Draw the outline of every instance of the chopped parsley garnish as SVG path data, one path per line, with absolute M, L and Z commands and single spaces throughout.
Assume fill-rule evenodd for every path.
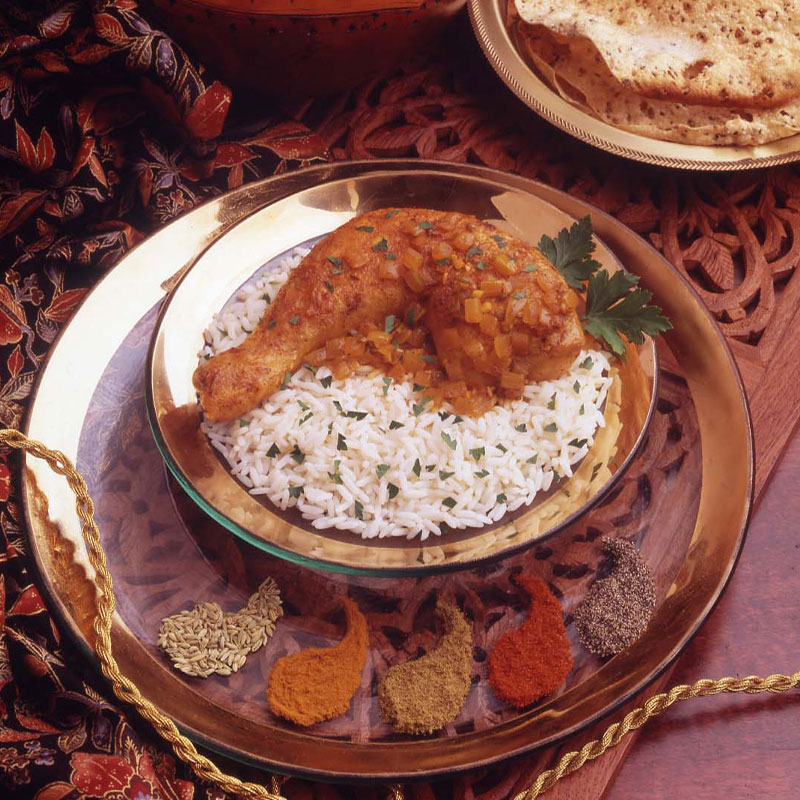
M 501 493 L 497 495 L 496 499 L 496 503 L 499 504 L 503 503 L 507 503 L 507 496 L 503 493 Z
M 538 454 L 536 454 L 530 458 L 526 461 L 526 463 L 531 464 L 536 464 L 536 463 L 538 459 Z
M 512 299 L 521 299 L 526 298 L 527 294 L 526 290 L 520 290 L 511 294 Z
M 385 218 L 390 218 L 397 214 L 399 210 L 400 209 L 393 209 L 385 214 Z
M 357 519 L 363 520 L 363 510 L 364 512 L 363 504 L 359 501 L 357 499 L 354 503 L 354 514 Z
M 250 423 L 249 421 L 245 420 L 239 420 L 239 427 L 241 428 L 248 427 Z
M 272 320 L 267 323 L 267 329 L 271 329 L 275 327 L 277 325 L 277 321 L 276 320 Z
M 338 400 L 334 400 L 333 403 L 334 407 L 341 413 L 339 414 L 344 414 L 344 412 L 340 402 Z
M 485 455 L 485 447 L 482 447 L 470 449 L 469 452 L 473 459 L 477 462 Z
M 575 447 L 579 449 L 583 447 L 587 444 L 588 439 L 574 439 L 569 442 L 569 446 Z
M 418 392 L 423 391 L 430 388 L 426 386 L 421 384 L 415 383 L 413 385 L 413 391 Z M 442 419 L 446 418 L 447 417 L 443 417 Z M 441 412 L 440 415 L 441 417 Z
M 285 389 L 288 385 L 292 377 L 292 373 L 288 371 L 285 374 L 285 375 L 281 384 L 280 389 Z
M 298 498 L 304 492 L 304 488 L 301 484 L 300 486 L 289 487 L 288 491 L 290 496 L 294 498 Z
M 481 261 L 475 265 L 476 269 L 484 271 L 486 267 L 485 262 Z
M 457 445 L 456 440 L 450 437 L 446 432 L 442 431 L 441 436 L 443 440 L 448 446 L 452 450 L 456 450 Z
M 585 413 L 585 406 L 583 403 L 580 407 L 579 411 L 579 415 L 584 415 Z
M 449 478 L 455 474 L 455 472 L 451 471 L 444 471 L 440 470 L 439 472 L 439 476 L 440 480 L 445 480 Z
M 390 423 L 389 428 L 391 430 L 395 430 L 404 427 L 404 424 L 396 420 L 392 420 Z
M 365 225 L 361 225 L 363 226 L 357 226 L 356 230 L 362 231 L 367 233 L 371 233 L 375 231 L 373 226 Z
M 579 395 L 581 386 L 580 387 L 580 382 L 576 380 L 573 385 L 573 390 L 577 395 L 578 393 Z
M 308 411 L 310 407 L 304 402 L 303 401 L 298 399 L 297 403 L 303 412 Z
M 465 254 L 467 258 L 477 255 L 483 255 L 483 250 L 476 246 L 472 246 L 467 250 Z
M 424 220 L 423 221 L 419 223 L 418 227 L 421 229 L 425 230 L 429 230 L 433 228 L 435 226 L 430 221 Z
M 547 425 L 542 429 L 546 432 L 553 433 L 557 431 L 558 429 L 556 423 L 551 423 Z
M 596 478 L 598 473 L 602 467 L 602 463 L 598 463 L 593 466 L 591 477 L 590 480 L 594 480 Z
M 488 476 L 490 474 L 488 470 L 483 469 L 473 474 L 477 477 L 480 478 L 484 478 Z
M 379 464 L 376 469 L 376 473 L 379 480 L 389 471 L 391 465 L 385 464 Z
M 395 325 L 395 315 L 386 315 L 384 322 L 384 333 L 390 333 L 394 329 Z
M 431 401 L 431 397 L 423 397 L 418 404 L 412 404 L 412 410 L 415 416 L 418 416 L 425 410 L 425 406 Z
M 280 451 L 277 444 L 273 443 L 265 455 L 270 458 L 274 458 L 280 454 Z
M 309 371 L 314 375 L 316 375 L 316 368 L 307 362 L 303 362 L 302 366 Z
M 420 477 L 421 473 L 421 464 L 419 460 L 419 458 L 417 458 L 414 463 L 414 464 L 412 468 L 412 472 L 418 477 Z
M 456 415 L 454 418 L 453 422 L 457 424 L 458 423 L 463 422 L 463 418 L 460 416 Z
M 446 421 L 447 419 L 450 415 L 448 412 L 441 411 L 437 413 L 442 421 Z
M 388 251 L 388 243 L 385 237 L 380 240 L 380 241 L 373 245 L 372 249 L 376 252 Z
M 325 388 L 330 388 L 333 378 L 332 374 L 324 377 L 320 381 L 321 385 Z
M 296 444 L 294 448 L 290 454 L 293 460 L 295 460 L 297 464 L 302 464 L 306 456 L 299 448 Z
M 501 235 L 492 235 L 492 239 L 497 243 L 500 248 L 504 248 L 508 245 L 506 241 Z
M 323 282 L 325 286 L 329 291 L 329 292 L 333 293 L 335 292 L 335 288 L 334 287 L 329 281 L 325 280 Z
M 392 252 L 388 252 L 384 257 L 388 260 L 394 261 L 392 260 L 397 260 L 397 254 Z
M 302 418 L 301 418 L 298 424 L 298 427 L 302 426 L 305 422 L 307 422 L 310 418 L 314 416 L 313 412 L 309 412 Z
M 446 506 L 447 508 L 451 509 L 455 507 L 458 502 L 449 496 L 442 501 L 442 505 Z
M 337 440 L 337 450 L 342 451 L 346 451 L 348 448 L 345 437 L 340 433 Z
M 436 357 L 431 355 L 425 354 L 420 354 L 419 359 L 424 362 L 432 364 L 436 362 Z
M 439 259 L 434 262 L 438 266 L 442 266 L 450 264 L 450 259 L 451 258 L 447 257 L 445 258 Z
M 528 264 L 523 268 L 522 272 L 525 273 L 532 273 L 537 271 L 538 270 L 538 266 L 534 264 Z
M 290 317 L 288 321 L 291 325 L 296 325 L 300 322 L 300 317 L 296 315 Z
M 426 472 L 432 472 L 436 469 L 436 464 L 428 464 L 430 465 L 426 465 L 425 470 L 426 468 Z
M 550 410 L 554 410 L 556 405 L 556 394 L 554 393 L 551 398 L 548 402 L 546 407 Z
M 520 424 L 515 426 L 515 430 L 519 432 L 523 433 L 527 432 L 527 426 L 524 422 Z
M 579 365 L 579 368 L 584 369 L 590 369 L 593 365 L 593 360 L 591 356 L 587 356 Z
M 338 268 L 336 269 L 332 269 L 330 274 L 334 276 L 336 276 L 344 273 L 346 269 L 342 268 Z
M 399 491 L 399 487 L 392 483 L 388 483 L 387 486 L 389 498 L 392 499 L 398 495 Z
M 327 256 L 327 260 L 332 264 L 337 267 L 342 265 L 342 259 L 341 257 L 331 256 Z
M 388 395 L 388 391 L 392 383 L 392 378 L 385 377 L 382 378 L 383 386 L 382 392 L 384 397 Z
M 507 448 L 501 443 L 496 445 L 497 449 L 501 451 L 502 453 L 506 453 L 507 452 Z
M 334 462 L 334 468 L 333 472 L 328 473 L 329 477 L 337 484 L 341 485 L 343 482 L 343 480 L 339 470 L 341 462 L 341 460 L 337 459 Z
M 364 420 L 367 416 L 367 412 L 361 412 L 352 410 L 354 411 L 347 411 L 345 414 L 346 417 L 358 420 Z
M 263 295 L 262 293 L 262 298 L 267 304 L 268 306 L 271 302 L 271 297 L 268 293 L 264 293 Z

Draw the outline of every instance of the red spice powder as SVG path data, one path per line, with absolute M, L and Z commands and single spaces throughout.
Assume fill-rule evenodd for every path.
M 525 622 L 516 630 L 507 632 L 499 638 L 489 655 L 489 682 L 498 698 L 515 707 L 527 706 L 556 690 L 565 680 L 574 664 L 566 634 L 560 603 L 541 579 L 533 576 L 520 575 L 514 581 L 530 596 L 530 610 Z

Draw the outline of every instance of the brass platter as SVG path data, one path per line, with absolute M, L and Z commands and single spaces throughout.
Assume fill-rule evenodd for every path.
M 117 661 L 146 697 L 202 745 L 265 769 L 342 781 L 391 781 L 415 777 L 431 778 L 480 767 L 562 739 L 614 709 L 652 681 L 679 653 L 713 608 L 732 573 L 744 537 L 752 500 L 753 457 L 752 434 L 742 383 L 722 335 L 692 289 L 648 244 L 616 221 L 579 200 L 532 181 L 475 167 L 406 161 L 329 164 L 253 184 L 215 200 L 179 219 L 132 251 L 96 285 L 51 350 L 31 403 L 25 434 L 63 451 L 87 475 L 118 599 L 111 634 Z M 238 543 L 178 491 L 168 492 L 164 468 L 144 420 L 143 384 L 147 345 L 159 305 L 180 274 L 222 235 L 254 213 L 294 194 L 376 174 L 388 183 L 426 174 L 432 181 L 489 182 L 512 194 L 535 195 L 576 219 L 591 211 L 598 238 L 625 264 L 631 264 L 676 326 L 663 340 L 669 358 L 655 423 L 629 475 L 589 516 L 610 530 L 637 537 L 657 574 L 658 607 L 648 630 L 631 648 L 605 663 L 588 657 L 574 644 L 576 668 L 562 691 L 519 713 L 496 705 L 470 707 L 469 718 L 426 740 L 388 733 L 374 722 L 374 677 L 397 656 L 392 642 L 372 640 L 372 665 L 354 702 L 359 712 L 303 732 L 271 717 L 262 700 L 268 661 L 286 650 L 282 635 L 297 643 L 335 641 L 340 631 L 326 598 L 342 589 L 359 598 L 379 633 L 387 601 L 401 605 L 447 593 L 489 605 L 518 625 L 520 608 L 509 610 L 509 571 L 554 565 L 555 582 L 580 597 L 596 568 L 578 578 L 568 570 L 598 548 L 581 521 L 539 547 L 489 567 L 421 578 L 355 578 L 307 569 Z M 235 608 L 265 574 L 273 574 L 291 603 L 273 641 L 232 679 L 191 680 L 173 671 L 154 643 L 160 617 L 207 599 Z M 23 492 L 31 557 L 51 607 L 89 659 L 93 659 L 91 628 L 95 590 L 72 497 L 63 480 L 33 458 L 24 461 Z M 682 435 L 687 443 L 674 460 L 658 460 Z M 103 444 L 112 432 L 120 440 L 121 458 Z M 648 459 L 657 462 L 650 480 L 637 464 Z M 134 406 L 142 424 L 134 427 L 127 411 Z M 476 644 L 491 645 L 476 624 Z M 120 351 L 139 354 L 126 362 L 116 360 Z M 470 693 L 489 696 L 482 680 Z M 124 387 L 142 385 L 138 400 Z M 681 397 L 687 402 L 687 413 L 678 419 Z M 219 567 L 230 555 L 236 566 Z M 485 674 L 485 661 L 472 667 Z
M 477 39 L 491 65 L 513 93 L 538 114 L 565 132 L 594 146 L 620 156 L 647 163 L 675 168 L 711 171 L 722 170 L 741 170 L 785 164 L 800 160 L 800 134 L 759 145 L 747 146 L 707 146 L 664 141 L 620 129 L 598 119 L 563 99 L 542 80 L 517 47 L 513 33 L 506 24 L 508 0 L 469 0 L 469 13 Z
M 353 534 L 313 529 L 297 512 L 282 512 L 271 503 L 253 496 L 235 479 L 199 428 L 200 419 L 192 377 L 203 341 L 202 332 L 213 316 L 255 272 L 293 247 L 315 240 L 359 214 L 373 209 L 411 203 L 428 208 L 468 212 L 534 244 L 574 222 L 573 218 L 537 197 L 508 189 L 504 184 L 481 177 L 451 176 L 444 170 L 398 176 L 388 181 L 389 174 L 376 169 L 373 173 L 329 182 L 288 196 L 246 217 L 209 247 L 182 276 L 161 309 L 152 342 L 146 383 L 149 420 L 157 443 L 171 471 L 190 496 L 217 521 L 248 542 L 297 563 L 354 574 L 408 575 L 460 569 L 508 556 L 558 533 L 602 499 L 623 475 L 645 437 L 657 394 L 658 361 L 652 338 L 631 351 L 631 359 L 618 367 L 606 410 L 606 427 L 598 432 L 597 441 L 569 480 L 564 480 L 533 505 L 507 515 L 495 525 L 445 533 L 428 539 L 361 539 Z M 610 250 L 600 241 L 594 255 L 610 273 L 621 268 Z

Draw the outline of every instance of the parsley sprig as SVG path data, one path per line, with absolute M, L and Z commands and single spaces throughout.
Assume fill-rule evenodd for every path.
M 539 245 L 540 250 L 562 275 L 569 286 L 586 293 L 586 310 L 582 320 L 584 329 L 595 338 L 604 340 L 615 354 L 624 358 L 626 350 L 622 335 L 635 344 L 644 343 L 644 334 L 653 335 L 673 328 L 659 306 L 649 304 L 653 293 L 638 287 L 639 277 L 622 271 L 610 275 L 592 256 L 595 249 L 591 219 L 588 215 L 568 228 L 562 229 L 554 239 L 542 235 Z

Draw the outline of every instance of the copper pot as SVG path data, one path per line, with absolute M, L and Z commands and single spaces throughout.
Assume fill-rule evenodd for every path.
M 356 85 L 375 73 L 390 70 L 421 50 L 433 45 L 441 32 L 465 4 L 465 0 L 148 0 L 160 25 L 230 85 L 264 94 L 290 97 L 323 95 Z

